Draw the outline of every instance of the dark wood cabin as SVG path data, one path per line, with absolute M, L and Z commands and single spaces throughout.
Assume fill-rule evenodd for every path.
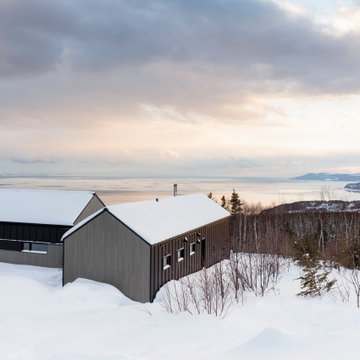
M 46 190 L 0 189 L 0 262 L 62 268 L 63 262 L 63 245 L 61 238 L 69 229 L 87 217 L 105 206 L 95 193 L 87 191 L 64 191 Z
M 179 278 L 200 270 L 204 267 L 209 267 L 222 260 L 229 257 L 230 247 L 229 240 L 229 213 L 202 193 L 148 201 L 136 202 L 106 207 L 68 231 L 63 237 L 64 247 L 64 258 L 63 281 L 64 285 L 78 278 L 86 278 L 114 285 L 127 296 L 134 300 L 142 302 L 152 301 L 160 287 L 170 280 Z

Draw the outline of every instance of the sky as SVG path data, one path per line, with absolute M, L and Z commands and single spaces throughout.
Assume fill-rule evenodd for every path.
M 239 176 L 283 177 L 323 171 L 351 173 L 360 171 L 360 0 L 110 0 L 0 0 L 0 175 L 27 175 L 164 176 Z

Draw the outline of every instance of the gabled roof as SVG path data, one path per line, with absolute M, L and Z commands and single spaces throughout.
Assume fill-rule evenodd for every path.
M 0 222 L 9 222 L 30 223 L 56 225 L 72 226 L 80 214 L 95 194 L 94 192 L 86 191 L 39 190 L 11 189 L 0 189 Z
M 102 212 L 107 210 L 119 220 L 150 244 L 155 244 L 213 222 L 226 218 L 231 215 L 226 210 L 203 194 L 193 194 L 191 195 L 182 195 L 174 197 L 148 201 L 133 202 L 110 206 L 99 211 L 81 222 L 64 234 L 63 239 L 64 239 Z

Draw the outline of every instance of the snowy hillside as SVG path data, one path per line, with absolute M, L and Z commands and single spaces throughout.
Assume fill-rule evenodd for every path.
M 358 356 L 358 345 L 360 338 L 360 311 L 356 306 L 354 298 L 346 303 L 327 294 L 322 298 L 304 299 L 295 296 L 299 289 L 299 269 L 293 265 L 283 274 L 275 290 L 264 297 L 251 295 L 245 296 L 243 305 L 233 304 L 224 318 L 204 314 L 198 315 L 167 313 L 161 302 L 161 293 L 153 304 L 133 303 L 112 286 L 85 280 L 79 280 L 62 288 L 60 270 L 0 263 L 0 359 L 53 360 L 192 359 L 332 359 Z
M 329 201 L 298 201 L 293 203 L 287 204 L 282 204 L 263 211 L 262 214 L 279 214 L 290 213 L 313 212 L 360 212 L 360 201 L 352 201 L 332 200 Z

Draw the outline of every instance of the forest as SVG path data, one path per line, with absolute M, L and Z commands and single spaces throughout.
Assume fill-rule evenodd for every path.
M 233 251 L 237 252 L 254 253 L 275 254 L 300 260 L 305 254 L 311 258 L 329 262 L 334 266 L 340 265 L 351 269 L 360 267 L 360 211 L 313 211 L 309 209 L 297 212 L 284 211 L 271 211 L 271 209 L 264 209 L 261 204 L 249 205 L 241 200 L 238 193 L 234 190 L 230 199 L 221 198 L 221 205 L 231 213 L 232 218 L 230 232 Z

